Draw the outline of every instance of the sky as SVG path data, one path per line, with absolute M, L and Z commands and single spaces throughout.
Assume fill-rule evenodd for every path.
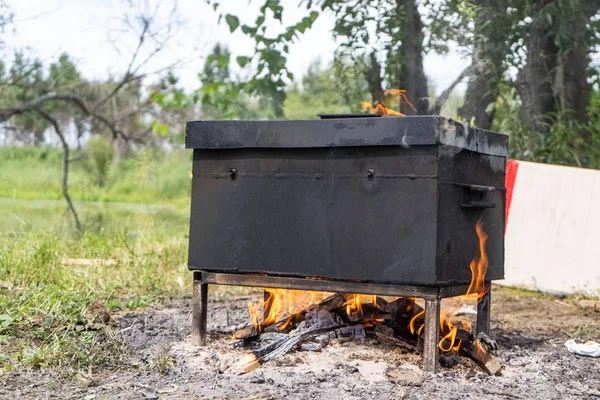
M 15 14 L 15 33 L 9 33 L 6 41 L 12 47 L 28 47 L 41 59 L 51 61 L 55 59 L 63 52 L 67 52 L 76 59 L 85 77 L 103 79 L 109 74 L 117 75 L 125 70 L 131 53 L 121 47 L 122 55 L 118 54 L 113 43 L 109 39 L 120 38 L 132 47 L 133 36 L 121 32 L 123 25 L 118 19 L 128 10 L 124 0 L 8 0 L 7 2 Z M 176 59 L 185 58 L 185 64 L 176 71 L 184 88 L 192 90 L 199 86 L 197 73 L 202 69 L 202 59 L 216 42 L 225 43 L 234 55 L 251 55 L 253 47 L 252 41 L 239 31 L 231 34 L 225 23 L 217 24 L 217 14 L 202 0 L 179 0 L 177 16 L 183 22 L 171 45 L 147 70 L 152 71 L 160 69 Z M 330 61 L 337 46 L 331 35 L 334 20 L 334 16 L 324 14 L 319 17 L 311 29 L 290 47 L 288 66 L 296 77 L 302 76 L 312 62 L 319 59 L 325 62 Z M 470 61 L 455 52 L 445 56 L 430 54 L 425 57 L 424 66 L 430 82 L 439 93 L 455 79 Z M 241 23 L 254 21 L 259 2 L 255 0 L 249 4 L 248 0 L 223 0 L 223 11 L 243 16 Z M 282 0 L 285 7 L 283 24 L 295 22 L 302 16 L 302 10 L 298 8 L 299 0 Z M 161 0 L 161 9 L 168 10 L 173 3 L 171 0 Z M 456 91 L 464 91 L 465 85 L 458 86 Z

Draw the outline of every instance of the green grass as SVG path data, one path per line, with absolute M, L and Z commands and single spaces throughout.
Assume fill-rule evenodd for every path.
M 41 367 L 49 365 L 65 366 L 77 370 L 92 364 L 97 365 L 116 360 L 99 349 L 98 340 L 106 342 L 111 329 L 95 329 L 104 328 L 91 308 L 92 304 L 100 304 L 112 311 L 142 307 L 175 296 L 181 296 L 188 293 L 189 272 L 186 267 L 187 243 L 187 222 L 181 224 L 180 229 L 166 229 L 153 223 L 154 217 L 137 216 L 139 224 L 144 225 L 142 219 L 148 219 L 143 230 L 134 233 L 125 229 L 109 230 L 65 237 L 65 231 L 47 230 L 33 230 L 16 235 L 0 235 L 0 363 L 6 367 L 29 366 Z M 73 258 L 95 259 L 109 261 L 92 265 L 73 265 L 64 261 Z
M 76 232 L 61 193 L 62 155 L 59 150 L 47 148 L 0 148 L 0 369 L 57 366 L 66 371 L 83 371 L 93 366 L 117 363 L 123 346 L 111 327 L 98 320 L 97 307 L 112 311 L 134 309 L 161 302 L 171 297 L 189 295 L 189 273 L 186 268 L 191 165 L 189 152 L 138 152 L 109 167 L 104 186 L 99 186 L 87 163 L 73 162 L 71 176 L 71 192 L 84 227 L 83 232 Z M 69 259 L 89 259 L 106 261 L 91 265 L 75 265 Z M 75 152 L 74 157 L 86 155 Z
M 108 167 L 105 185 L 100 187 L 97 183 L 93 164 L 88 153 L 75 151 L 72 155 L 72 163 L 69 177 L 71 197 L 77 201 L 121 202 L 134 203 L 168 203 L 182 205 L 189 204 L 191 184 L 191 152 L 183 150 L 167 152 L 146 150 L 122 159 L 117 163 Z M 26 148 L 10 147 L 0 149 L 0 198 L 40 200 L 62 200 L 61 180 L 62 176 L 62 151 L 52 148 Z
M 163 152 L 144 151 L 134 154 L 109 167 L 104 186 L 99 186 L 97 176 L 82 164 L 73 163 L 71 177 L 71 192 L 83 226 L 82 232 L 76 232 L 61 193 L 62 156 L 59 150 L 45 148 L 0 148 L 0 371 L 27 368 L 59 367 L 60 371 L 85 380 L 91 369 L 104 366 L 116 367 L 126 348 L 111 323 L 106 324 L 101 320 L 107 310 L 111 315 L 120 310 L 133 310 L 191 294 L 190 273 L 187 269 L 187 235 L 189 231 L 189 219 L 191 155 L 185 151 Z M 211 297 L 220 301 L 234 294 L 248 294 L 251 290 L 239 288 L 223 287 L 211 291 Z M 149 366 L 163 373 L 172 365 L 172 359 L 160 354 Z M 97 260 L 89 265 L 74 264 L 73 259 Z M 107 169 L 104 157 L 102 170 Z
M 514 298 L 523 297 L 529 297 L 543 299 L 549 299 L 553 300 L 556 299 L 556 296 L 548 293 L 542 292 L 521 287 L 511 286 L 506 286 L 494 285 L 494 291 L 506 297 Z

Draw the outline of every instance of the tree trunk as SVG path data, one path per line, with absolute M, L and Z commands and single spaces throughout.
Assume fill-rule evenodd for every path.
M 566 111 L 569 117 L 581 123 L 587 123 L 589 119 L 587 111 L 590 102 L 591 86 L 587 81 L 588 61 L 587 49 L 581 45 L 581 41 L 579 41 L 573 50 L 567 54 L 563 65 L 562 86 L 560 95 L 562 109 Z M 585 29 L 585 22 L 578 27 L 573 28 L 582 31 Z M 583 32 L 581 32 L 581 38 L 583 38 Z
M 570 117 L 579 122 L 584 124 L 589 122 L 588 108 L 590 104 L 590 100 L 592 88 L 587 79 L 588 75 L 589 60 L 588 53 L 589 49 L 583 46 L 586 41 L 586 37 L 588 25 L 593 17 L 597 15 L 600 10 L 600 0 L 578 0 L 573 7 L 579 9 L 579 13 L 572 13 L 575 20 L 570 23 L 571 34 L 574 45 L 571 51 L 565 55 L 563 64 L 562 89 L 560 94 L 561 106 L 568 112 Z
M 82 233 L 82 226 L 75 208 L 69 193 L 68 179 L 69 175 L 70 157 L 70 149 L 58 122 L 58 121 L 47 112 L 41 108 L 36 109 L 36 111 L 53 126 L 56 133 L 61 143 L 63 150 L 63 165 L 62 188 L 62 192 L 68 206 L 68 208 L 74 219 L 76 226 L 78 232 Z
M 366 72 L 366 80 L 368 84 L 370 93 L 372 97 L 372 101 L 373 105 L 384 104 L 384 93 L 381 72 L 381 67 L 376 57 L 375 50 L 370 54 L 369 61 L 370 61 L 369 66 Z
M 508 50 L 505 44 L 506 38 L 498 32 L 509 31 L 504 27 L 499 27 L 494 22 L 506 12 L 507 5 L 505 0 L 481 0 L 476 2 L 479 8 L 475 22 L 475 41 L 472 58 L 472 69 L 465 97 L 465 103 L 458 111 L 460 117 L 468 122 L 474 121 L 475 126 L 484 129 L 490 129 L 494 118 L 494 109 L 489 109 L 490 104 L 495 101 L 499 93 L 499 84 L 505 71 L 504 61 Z
M 550 114 L 556 110 L 555 94 L 553 89 L 558 63 L 558 49 L 554 42 L 554 37 L 549 34 L 549 28 L 544 20 L 534 19 L 530 29 L 527 45 L 527 59 L 526 64 L 518 74 L 516 82 L 516 87 L 520 95 L 523 105 L 523 122 L 532 129 L 539 132 L 548 132 Z
M 498 94 L 498 90 L 499 78 L 491 61 L 481 54 L 483 50 L 476 48 L 472 57 L 473 67 L 465 95 L 465 101 L 463 105 L 458 111 L 459 116 L 468 123 L 483 129 L 490 129 L 494 118 L 494 110 L 488 110 L 489 105 L 494 102 Z
M 414 109 L 407 104 L 401 103 L 400 111 L 406 115 L 417 114 L 429 114 L 428 87 L 427 80 L 423 66 L 423 43 L 424 39 L 423 26 L 415 0 L 396 0 L 398 18 L 401 18 L 400 25 L 402 41 L 400 51 L 403 62 L 399 74 L 400 89 L 406 90 L 407 97 L 412 102 Z
M 555 19 L 561 24 L 569 26 L 570 31 L 568 43 L 563 45 L 562 51 L 555 44 L 556 35 L 543 17 L 535 18 L 531 26 L 527 46 L 527 63 L 518 75 L 516 85 L 523 103 L 524 122 L 537 131 L 544 132 L 548 130 L 552 112 L 561 111 L 570 119 L 584 124 L 588 122 L 587 113 L 590 101 L 591 87 L 587 80 L 587 73 L 589 61 L 588 54 L 589 49 L 584 46 L 587 27 L 592 17 L 597 14 L 600 7 L 600 1 L 581 0 L 574 3 L 573 13 L 565 15 L 558 9 Z
M 576 18 L 581 20 L 571 24 L 571 33 L 574 39 L 574 46 L 570 52 L 564 56 L 562 66 L 562 84 L 560 94 L 561 106 L 568 118 L 585 125 L 589 122 L 588 108 L 590 103 L 592 88 L 588 81 L 588 69 L 589 65 L 588 48 L 584 47 L 586 31 L 591 18 L 597 14 L 600 7 L 600 1 L 584 1 L 581 8 L 582 12 L 576 15 Z M 591 142 L 590 129 L 579 129 L 578 135 L 580 140 L 576 141 L 575 146 L 578 149 L 586 145 L 593 145 Z

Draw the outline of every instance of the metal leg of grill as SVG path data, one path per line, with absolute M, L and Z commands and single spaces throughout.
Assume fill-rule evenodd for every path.
M 266 321 L 268 315 L 267 302 L 268 298 L 270 297 L 270 293 L 263 289 L 263 321 Z
M 434 299 L 425 299 L 425 317 L 423 357 L 423 370 L 427 373 L 436 373 L 438 369 L 439 359 L 439 350 L 438 346 L 440 338 L 439 330 L 440 308 L 441 299 L 436 298 Z
M 485 285 L 486 294 L 479 299 L 477 305 L 477 333 L 489 334 L 490 326 L 491 295 L 491 282 L 486 282 Z
M 194 272 L 193 292 L 192 301 L 192 307 L 193 311 L 192 316 L 192 343 L 203 347 L 206 343 L 207 311 L 208 284 L 201 281 L 201 273 L 197 272 Z

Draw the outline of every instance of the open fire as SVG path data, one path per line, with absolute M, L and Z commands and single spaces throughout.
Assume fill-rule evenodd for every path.
M 411 106 L 404 90 L 391 90 L 380 94 L 377 105 L 365 104 L 365 110 L 375 114 L 321 114 L 321 120 L 299 121 L 191 121 L 186 126 L 186 147 L 194 150 L 188 267 L 194 272 L 192 340 L 199 345 L 207 344 L 208 286 L 213 284 L 274 288 L 265 290 L 266 301 L 249 304 L 251 323 L 234 333 L 235 343 L 254 348 L 249 366 L 255 367 L 295 349 L 320 350 L 330 342 L 365 338 L 423 352 L 423 371 L 437 372 L 440 352 L 455 352 L 470 357 L 492 374 L 501 368 L 486 346 L 493 343 L 484 336 L 489 330 L 491 281 L 504 277 L 505 175 L 507 136 L 480 130 L 440 116 L 413 116 L 402 118 L 373 118 L 402 115 L 397 105 Z M 477 301 L 476 324 L 458 318 L 457 312 L 465 301 Z M 458 300 L 442 301 L 462 295 Z
M 285 332 L 294 335 L 303 330 L 308 331 L 317 327 L 322 328 L 323 322 L 319 319 L 330 319 L 336 322 L 329 325 L 334 330 L 344 328 L 348 332 L 357 332 L 356 327 L 363 329 L 366 335 L 379 338 L 384 342 L 395 344 L 414 350 L 422 347 L 425 315 L 425 309 L 412 297 L 391 298 L 360 294 L 335 294 L 322 292 L 278 289 L 265 289 L 267 299 L 263 302 L 248 302 L 251 327 L 234 333 L 234 339 L 251 340 L 263 332 Z M 465 302 L 475 302 L 486 293 L 485 278 L 488 265 L 486 250 L 487 236 L 479 220 L 476 225 L 476 230 L 479 241 L 479 253 L 470 264 L 472 280 L 465 295 L 443 300 L 439 324 L 440 334 L 439 349 L 445 352 L 453 351 L 459 354 L 465 354 L 472 357 L 490 373 L 495 372 L 499 366 L 474 334 L 471 321 L 463 319 L 456 320 L 455 315 Z M 320 340 L 316 334 L 296 343 L 296 349 L 311 348 L 306 342 L 317 340 L 323 342 L 322 334 L 328 330 L 319 329 Z M 261 357 L 251 356 L 249 360 L 245 360 L 246 368 L 252 369 L 260 364 L 256 361 Z M 305 326 L 310 314 L 314 326 Z M 464 343 L 468 346 L 461 351 Z

